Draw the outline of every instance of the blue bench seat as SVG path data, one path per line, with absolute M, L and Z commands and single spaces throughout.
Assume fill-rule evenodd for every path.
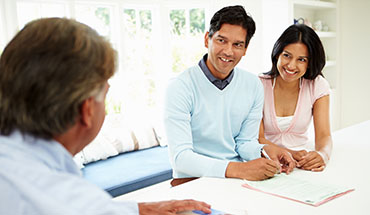
M 114 197 L 142 188 L 167 180 L 172 178 L 172 169 L 169 160 L 168 151 L 167 147 L 156 146 L 151 148 L 135 151 L 123 153 L 109 158 L 105 160 L 100 160 L 92 163 L 86 164 L 82 171 L 84 178 L 105 190 Z

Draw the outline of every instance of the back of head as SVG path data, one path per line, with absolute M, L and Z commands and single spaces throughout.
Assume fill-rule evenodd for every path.
M 288 27 L 282 34 L 278 39 L 275 44 L 271 56 L 272 64 L 272 68 L 270 72 L 264 73 L 276 78 L 279 74 L 277 68 L 277 62 L 280 55 L 283 51 L 286 46 L 290 44 L 297 43 L 302 43 L 306 45 L 309 54 L 309 58 L 308 67 L 306 72 L 303 77 L 307 79 L 311 80 L 315 79 L 318 75 L 322 75 L 322 69 L 324 68 L 326 60 L 324 48 L 320 39 L 313 29 L 307 25 L 301 24 L 296 24 Z
M 238 5 L 234 6 L 231 6 L 225 7 L 216 12 L 212 18 L 210 22 L 209 35 L 210 39 L 217 31 L 219 31 L 222 25 L 225 24 L 229 24 L 242 26 L 247 31 L 246 42 L 246 46 L 248 45 L 250 40 L 253 36 L 255 32 L 256 28 L 255 23 L 251 16 L 248 15 L 242 6 Z
M 46 18 L 30 22 L 11 40 L 4 50 L 0 60 L 0 133 L 7 136 L 16 129 L 23 133 L 28 133 L 35 136 L 48 139 L 63 133 L 75 123 L 79 116 L 81 103 L 102 88 L 108 79 L 115 73 L 115 53 L 110 44 L 89 27 L 76 21 L 63 18 Z

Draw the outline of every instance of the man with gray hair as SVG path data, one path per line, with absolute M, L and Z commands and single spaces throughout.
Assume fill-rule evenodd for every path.
M 192 200 L 184 200 L 144 203 L 112 201 L 109 195 L 94 185 L 84 181 L 72 158 L 77 153 L 93 140 L 99 131 L 105 118 L 105 107 L 104 100 L 109 87 L 107 80 L 115 73 L 116 55 L 110 44 L 89 27 L 73 20 L 61 18 L 47 18 L 30 22 L 14 37 L 6 47 L 0 59 L 0 214 L 35 214 L 39 215 L 106 214 L 175 214 L 179 211 L 188 210 L 200 210 L 207 213 L 211 212 L 208 204 Z

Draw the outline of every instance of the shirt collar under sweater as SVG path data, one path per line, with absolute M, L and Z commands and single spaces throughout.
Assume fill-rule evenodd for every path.
M 205 54 L 198 64 L 205 75 L 209 81 L 215 85 L 218 89 L 223 90 L 231 81 L 234 75 L 234 68 L 227 77 L 223 80 L 218 79 L 215 77 L 213 75 L 210 71 L 206 64 L 208 54 Z

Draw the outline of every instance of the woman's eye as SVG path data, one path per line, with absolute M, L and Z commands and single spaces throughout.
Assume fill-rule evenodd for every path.
M 307 62 L 307 59 L 303 58 L 299 59 L 300 62 Z
M 287 58 L 291 57 L 290 56 L 289 54 L 284 53 L 283 56 Z

